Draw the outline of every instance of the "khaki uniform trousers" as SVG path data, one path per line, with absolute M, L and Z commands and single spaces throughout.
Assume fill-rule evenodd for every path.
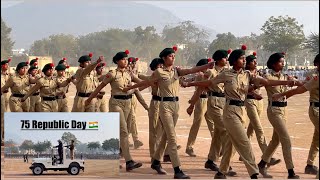
M 41 97 L 38 95 L 34 96 L 30 96 L 30 107 L 29 112 L 41 112 Z
M 247 99 L 245 102 L 245 104 L 247 112 L 248 117 L 250 121 L 249 125 L 247 129 L 247 135 L 250 140 L 254 132 L 255 132 L 257 140 L 257 141 L 262 152 L 263 154 L 267 147 L 267 145 L 266 138 L 265 138 L 263 129 L 261 123 L 260 119 L 262 111 L 263 111 L 263 100 Z
M 309 107 L 309 116 L 311 121 L 315 127 L 315 128 L 311 145 L 309 152 L 307 163 L 307 164 L 312 165 L 313 165 L 316 157 L 319 151 L 319 107 L 314 107 L 314 105 Z
M 267 109 L 267 115 L 270 122 L 273 127 L 273 132 L 272 139 L 269 144 L 262 157 L 262 160 L 268 163 L 270 162 L 270 160 L 279 144 L 281 142 L 283 154 L 287 169 L 293 169 L 294 167 L 292 160 L 291 144 L 290 137 L 288 131 L 286 127 L 286 120 L 287 116 L 286 107 L 277 107 L 269 105 Z
M 97 100 L 95 106 L 95 112 L 107 112 L 107 98 L 105 94 L 102 98 L 103 99 L 97 98 Z
M 223 111 L 225 104 L 225 100 L 227 100 L 223 97 L 209 96 L 207 103 L 207 110 L 205 114 L 205 117 L 211 136 L 212 139 L 208 156 L 208 159 L 217 162 L 220 156 L 220 152 L 227 149 L 226 148 L 221 146 L 225 146 L 225 142 L 228 137 L 226 130 L 223 124 Z
M 96 100 L 95 98 L 93 99 L 92 100 L 88 106 L 85 106 L 85 100 L 89 98 L 87 97 L 83 97 L 75 96 L 73 105 L 72 112 L 95 112 L 95 104 Z
M 229 136 L 227 139 L 226 146 L 233 147 L 231 152 L 227 149 L 224 151 L 219 170 L 224 174 L 228 173 L 230 163 L 234 149 L 238 152 L 243 159 L 243 161 L 250 176 L 259 172 L 252 149 L 250 141 L 247 136 L 244 126 L 245 126 L 244 117 L 246 111 L 244 106 L 229 105 L 229 101 L 227 99 L 223 114 L 223 123 L 226 129 Z M 231 145 L 229 144 L 231 140 Z
M 170 157 L 171 161 L 173 167 L 177 167 L 181 165 L 180 160 L 178 156 L 175 126 L 177 122 L 179 114 L 179 102 L 161 101 L 160 104 L 159 109 L 160 121 L 162 125 L 164 132 L 161 138 L 159 145 L 156 150 L 153 157 L 155 160 L 159 160 L 163 156 L 165 147 L 167 142 L 167 150 Z
M 161 123 L 159 123 L 159 107 L 160 101 L 151 100 L 150 103 L 148 114 L 149 120 L 149 147 L 150 157 L 152 158 L 153 155 L 159 143 L 160 142 L 156 140 L 159 139 L 160 139 L 161 136 L 159 128 L 163 129 L 162 128 Z
M 5 112 L 8 112 L 9 110 L 9 102 L 10 94 L 8 93 L 3 93 L 1 97 L 2 98 L 3 96 L 4 100 L 4 107 L 5 109 L 4 108 Z
M 137 141 L 138 139 L 138 133 L 136 121 L 136 113 L 137 103 L 137 99 L 135 95 L 133 95 L 132 98 L 132 103 L 131 110 L 129 115 L 129 119 L 131 119 L 131 124 L 129 124 L 129 134 L 131 134 L 133 139 L 133 141 Z
M 125 100 L 114 99 L 112 96 L 109 101 L 109 112 L 119 112 L 120 114 L 120 147 L 123 155 L 126 162 L 132 160 L 132 158 L 129 150 L 128 129 L 128 124 L 130 123 L 131 119 L 128 118 L 131 110 L 131 99 Z
M 58 105 L 58 109 L 57 112 L 69 112 L 68 103 L 67 96 L 66 98 L 60 99 L 58 99 L 56 100 Z
M 196 102 L 194 112 L 194 116 L 193 123 L 190 129 L 189 135 L 186 147 L 186 149 L 192 149 L 196 139 L 199 129 L 204 118 L 204 115 L 207 109 L 207 98 L 201 98 Z
M 58 105 L 57 100 L 49 101 L 44 101 L 42 98 L 41 103 L 41 112 L 58 112 Z
M 20 101 L 21 98 L 17 97 L 10 96 L 9 101 L 9 105 L 11 113 L 12 112 L 29 112 L 30 106 L 30 98 L 28 98 L 23 102 Z

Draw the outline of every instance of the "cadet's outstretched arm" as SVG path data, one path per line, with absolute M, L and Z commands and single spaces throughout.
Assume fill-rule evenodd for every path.
M 86 101 L 87 102 L 91 102 L 93 98 L 95 98 L 97 95 L 101 90 L 102 89 L 107 85 L 106 83 L 102 82 L 101 82 L 99 86 L 92 92 Z
M 199 66 L 194 67 L 190 69 L 177 69 L 179 74 L 179 76 L 184 76 L 186 75 L 195 73 L 201 71 L 211 68 L 214 66 L 214 62 L 211 62 L 205 65 Z
M 304 86 L 300 86 L 294 89 L 292 89 L 288 91 L 281 93 L 274 94 L 272 97 L 274 100 L 278 99 L 284 96 L 288 99 L 289 98 L 292 96 L 293 96 L 297 94 L 301 94 L 306 92 L 307 90 Z
M 137 98 L 137 99 L 140 103 L 145 109 L 146 110 L 150 109 L 149 108 L 147 104 L 142 96 L 140 91 L 136 89 L 134 92 Z
M 41 88 L 42 86 L 38 81 L 35 86 L 33 86 L 21 100 L 21 102 L 23 102 L 32 94 Z

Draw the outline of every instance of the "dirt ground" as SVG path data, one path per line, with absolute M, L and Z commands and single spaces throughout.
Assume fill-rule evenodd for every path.
M 190 157 L 185 154 L 185 149 L 189 131 L 193 120 L 193 116 L 190 117 L 185 111 L 188 106 L 187 102 L 193 94 L 194 88 L 181 88 L 179 96 L 180 98 L 180 106 L 179 119 L 176 127 L 177 143 L 183 147 L 178 151 L 182 166 L 182 170 L 192 178 L 205 179 L 213 179 L 215 172 L 204 169 L 204 164 L 206 160 L 211 141 L 211 138 L 206 123 L 202 122 L 194 148 L 197 157 Z M 291 139 L 295 171 L 302 179 L 314 179 L 316 175 L 308 175 L 304 174 L 304 167 L 305 167 L 314 129 L 313 125 L 308 117 L 309 97 L 309 93 L 305 93 L 294 97 L 288 100 L 288 111 L 287 126 Z M 150 168 L 150 160 L 148 146 L 148 117 L 146 112 L 141 105 L 138 105 L 137 112 L 137 122 L 139 137 L 144 144 L 140 149 L 131 149 L 131 153 L 135 161 L 142 162 L 144 166 L 129 173 L 125 171 L 125 168 L 120 169 L 120 177 L 126 179 L 173 179 L 173 170 L 171 164 L 163 164 L 163 168 L 168 172 L 168 175 L 157 175 L 155 171 Z M 274 157 L 282 159 L 282 162 L 276 166 L 270 168 L 268 172 L 276 179 L 283 179 L 287 177 L 287 172 L 283 158 L 281 147 L 280 145 L 274 155 Z M 243 163 L 238 160 L 240 155 L 236 154 L 231 164 L 233 168 L 238 174 L 236 177 L 227 177 L 239 179 L 249 178 L 245 167 Z M 271 139 L 273 129 L 266 116 L 266 110 L 265 108 L 261 119 L 268 144 Z M 260 161 L 261 153 L 254 134 L 252 144 L 257 163 Z M 75 92 L 75 86 L 71 85 L 67 96 L 69 101 L 69 111 L 71 109 Z M 91 176 L 98 176 L 102 173 L 98 173 L 109 166 L 101 166 L 102 169 L 90 171 L 86 169 L 82 175 Z M 149 92 L 145 89 L 142 93 L 147 103 L 149 103 L 151 97 Z M 264 107 L 267 108 L 267 103 L 265 90 L 263 90 L 264 102 Z M 106 89 L 108 100 L 110 96 L 110 86 L 108 85 Z M 118 164 L 116 168 L 109 168 L 118 173 Z M 120 159 L 120 163 L 125 167 L 124 159 Z M 24 177 L 18 174 L 11 176 Z M 314 165 L 319 165 L 318 159 Z M 58 177 L 66 177 L 68 176 L 62 175 Z M 114 173 L 109 176 L 117 175 Z M 8 171 L 9 175 L 11 171 Z M 97 172 L 98 174 L 92 173 Z

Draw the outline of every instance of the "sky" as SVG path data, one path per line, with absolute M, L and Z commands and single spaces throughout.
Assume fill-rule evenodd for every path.
M 304 29 L 305 35 L 309 35 L 311 32 L 315 32 L 319 33 L 319 1 L 169 1 L 136 1 L 139 3 L 145 3 L 154 5 L 168 10 L 178 17 L 184 20 L 191 20 L 199 24 L 204 25 L 217 31 L 218 32 L 231 32 L 237 36 L 243 36 L 248 35 L 252 32 L 258 34 L 262 34 L 260 29 L 270 16 L 283 16 L 288 15 L 297 19 L 298 23 L 304 25 Z M 236 27 L 237 31 L 233 31 Z
M 78 140 L 84 143 L 96 141 L 100 141 L 101 144 L 105 139 L 115 138 L 119 138 L 119 113 L 38 113 L 40 112 L 33 113 L 30 112 L 26 113 L 5 113 L 5 140 L 13 139 L 14 141 L 18 138 L 25 139 L 33 140 L 31 141 L 35 142 L 47 140 L 51 141 L 52 143 L 56 143 L 61 137 L 64 132 L 70 132 L 76 136 Z M 35 130 L 21 130 L 21 126 L 22 124 L 20 120 L 24 120 L 22 119 L 36 120 L 40 121 L 67 120 L 88 121 L 99 121 L 99 130 Z

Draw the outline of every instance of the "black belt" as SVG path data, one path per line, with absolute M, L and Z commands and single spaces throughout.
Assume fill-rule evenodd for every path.
M 2 93 L 8 93 L 9 91 L 10 90 L 6 90 Z
M 209 96 L 206 94 L 202 94 L 201 93 L 200 98 L 207 98 Z
M 319 102 L 310 102 L 310 106 L 314 105 L 315 107 L 319 107 Z
M 77 95 L 80 97 L 88 97 L 92 94 L 90 93 L 85 93 L 79 92 Z
M 229 103 L 229 105 L 242 106 L 244 106 L 244 101 L 236 100 L 230 100 Z
M 56 99 L 56 97 L 55 96 L 51 97 L 53 96 L 49 96 L 47 97 L 45 96 L 40 98 L 42 98 L 42 100 L 47 101 L 55 101 Z
M 152 95 L 152 100 L 157 101 L 161 101 L 161 97 L 156 95 Z
M 161 100 L 164 101 L 179 101 L 179 97 L 162 97 Z
M 252 95 L 247 95 L 247 99 L 254 99 L 256 98 Z
M 65 99 L 66 97 L 66 95 L 60 95 L 62 96 L 57 96 L 54 98 L 59 99 Z
M 21 98 L 25 96 L 24 94 L 12 94 L 13 97 L 17 97 Z
M 132 94 L 130 95 L 113 95 L 112 97 L 115 99 L 127 100 L 132 98 Z
M 286 107 L 287 106 L 287 102 L 271 101 L 273 102 L 271 102 L 269 100 L 269 106 L 271 104 L 271 106 L 280 107 Z
M 225 93 L 221 93 L 210 91 L 208 93 L 209 96 L 224 97 L 225 97 Z
M 32 94 L 32 96 L 37 96 L 41 93 L 39 92 L 37 93 Z

